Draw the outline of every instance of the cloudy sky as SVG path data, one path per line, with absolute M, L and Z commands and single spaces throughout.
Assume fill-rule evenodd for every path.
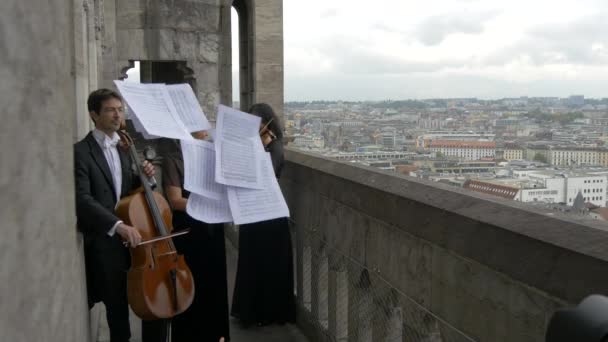
M 285 100 L 341 99 L 346 100 L 368 100 L 449 97 L 496 98 L 518 96 L 567 96 L 573 94 L 583 94 L 588 97 L 608 97 L 608 0 L 328 0 L 284 0 L 285 82 Z

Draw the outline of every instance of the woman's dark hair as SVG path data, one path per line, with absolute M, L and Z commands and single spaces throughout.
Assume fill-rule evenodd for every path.
M 248 112 L 261 118 L 262 124 L 265 125 L 269 122 L 268 128 L 273 132 L 277 139 L 282 139 L 283 135 L 281 122 L 275 113 L 271 106 L 265 103 L 259 103 L 252 105 Z
M 116 92 L 112 90 L 103 88 L 93 91 L 89 96 L 87 102 L 89 112 L 94 112 L 100 114 L 101 107 L 103 102 L 111 98 L 115 98 L 122 102 L 122 97 Z

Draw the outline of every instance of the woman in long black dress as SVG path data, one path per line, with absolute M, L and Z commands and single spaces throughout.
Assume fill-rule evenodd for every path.
M 186 262 L 192 273 L 195 285 L 195 295 L 193 303 L 185 312 L 173 318 L 172 327 L 172 342 L 205 342 L 209 341 L 218 342 L 222 336 L 228 342 L 229 334 L 227 280 L 224 229 L 223 224 L 209 224 L 196 220 L 186 213 L 186 205 L 189 192 L 183 188 L 184 176 L 183 156 L 176 142 L 174 150 L 164 156 L 162 169 L 163 173 L 163 186 L 169 203 L 173 211 L 173 226 L 176 231 L 187 228 L 191 228 L 190 233 L 173 239 L 179 253 L 184 254 Z M 202 138 L 201 133 L 195 134 L 195 138 Z
M 239 244 L 238 265 L 235 283 L 231 314 L 239 319 L 244 327 L 252 324 L 265 325 L 275 323 L 295 322 L 295 307 L 292 248 L 288 218 L 284 217 L 276 219 L 239 226 Z M 269 131 L 262 135 L 262 141 L 267 152 L 270 152 L 276 177 L 279 178 L 284 161 L 281 125 L 272 108 L 267 104 L 254 104 L 248 112 L 262 118 L 261 128 Z

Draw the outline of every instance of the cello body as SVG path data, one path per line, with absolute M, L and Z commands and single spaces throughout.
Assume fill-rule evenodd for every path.
M 127 275 L 128 298 L 130 306 L 136 315 L 144 320 L 167 319 L 183 312 L 191 305 L 194 297 L 194 283 L 191 272 L 185 262 L 183 255 L 179 255 L 170 239 L 160 241 L 138 246 L 130 249 L 131 257 L 131 267 Z M 119 203 L 116 210 L 119 217 L 127 224 L 137 228 L 142 237 L 142 241 L 150 240 L 159 236 L 153 216 L 148 205 L 145 192 L 138 192 L 122 199 Z M 169 205 L 161 195 L 152 191 L 151 193 L 160 215 L 168 233 L 172 230 L 172 215 Z M 174 273 L 175 279 L 171 279 Z
M 148 179 L 143 172 L 133 141 L 124 129 L 118 132 L 121 138 L 121 147 L 129 150 L 130 155 L 141 181 L 143 190 L 125 197 L 119 201 L 116 210 L 117 216 L 126 224 L 136 228 L 141 236 L 142 242 L 130 248 L 131 258 L 131 266 L 127 275 L 128 301 L 130 306 L 137 316 L 145 320 L 165 320 L 169 333 L 171 325 L 170 318 L 185 311 L 191 304 L 194 298 L 194 281 L 190 270 L 186 264 L 183 255 L 178 254 L 171 238 L 172 224 L 172 216 L 170 208 L 166 200 L 159 194 L 153 191 Z M 170 341 L 170 333 L 166 336 L 166 341 Z

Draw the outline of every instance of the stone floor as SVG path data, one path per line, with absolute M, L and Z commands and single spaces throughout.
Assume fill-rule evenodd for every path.
M 231 342 L 309 342 L 306 338 L 296 326 L 291 324 L 287 324 L 283 326 L 273 325 L 262 327 L 254 327 L 246 329 L 241 328 L 238 322 L 231 318 Z M 109 333 L 105 318 L 105 313 L 102 305 L 98 304 L 92 311 L 92 319 L 93 331 L 97 331 L 96 342 L 109 342 Z M 228 240 L 226 239 L 228 275 L 229 299 L 231 300 L 237 264 L 238 252 Z M 131 320 L 132 324 L 132 342 L 141 342 L 141 335 L 140 322 L 138 318 L 132 314 Z

